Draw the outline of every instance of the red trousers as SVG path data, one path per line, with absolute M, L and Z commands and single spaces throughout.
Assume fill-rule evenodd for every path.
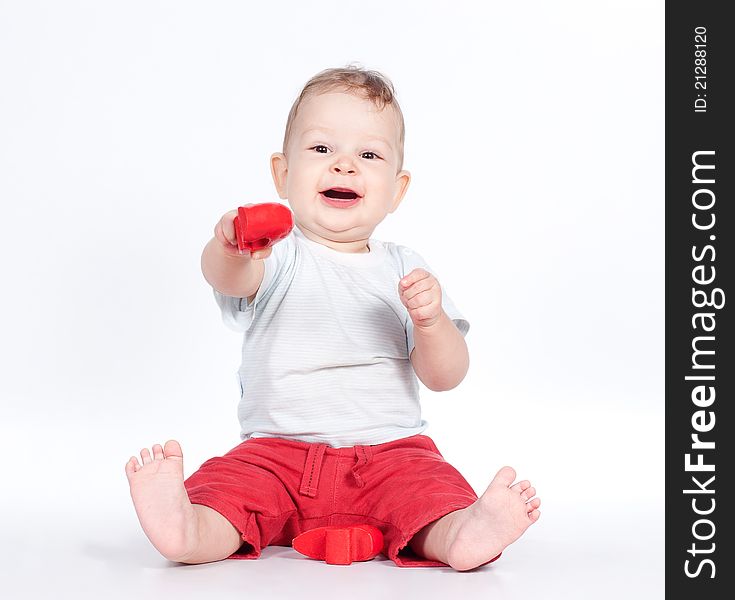
M 382 552 L 401 567 L 446 565 L 416 555 L 407 545 L 411 538 L 426 525 L 453 511 L 467 507 L 478 498 L 473 489 L 456 469 L 446 462 L 430 438 L 421 434 L 382 444 L 339 448 L 278 438 L 255 438 L 247 440 L 223 456 L 207 460 L 185 483 L 191 502 L 207 506 L 222 514 L 241 534 L 244 544 L 231 558 L 257 558 L 267 545 L 290 546 L 293 538 L 309 529 L 329 525 L 371 524 L 382 531 L 385 543 Z

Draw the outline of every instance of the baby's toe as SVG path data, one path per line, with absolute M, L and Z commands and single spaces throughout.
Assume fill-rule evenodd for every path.
M 503 467 L 497 472 L 490 485 L 500 485 L 504 487 L 509 488 L 515 479 L 516 475 L 515 471 L 512 467 L 507 466 Z
M 164 458 L 164 453 L 163 448 L 160 444 L 156 444 L 152 446 L 153 454 L 153 459 L 156 460 L 163 460 Z
M 141 450 L 140 455 L 142 460 L 143 466 L 152 462 L 151 454 L 147 448 L 145 448 Z
M 170 440 L 165 443 L 164 449 L 164 453 L 166 458 L 171 458 L 173 457 L 178 458 L 182 458 L 183 454 L 179 443 L 175 440 Z
M 142 467 L 139 465 L 137 458 L 133 456 L 129 460 L 125 466 L 125 470 L 126 474 L 129 478 Z
M 513 485 L 510 489 L 520 494 L 521 493 L 526 490 L 531 486 L 530 481 L 526 480 L 524 480 Z
M 524 500 L 528 500 L 532 498 L 536 495 L 536 490 L 533 486 L 529 487 L 522 493 L 520 495 Z
M 527 511 L 529 514 L 540 507 L 541 501 L 539 498 L 535 498 L 526 503 Z
M 540 516 L 540 511 L 538 510 L 532 510 L 534 511 L 528 513 L 528 516 L 531 521 L 534 522 L 538 520 Z

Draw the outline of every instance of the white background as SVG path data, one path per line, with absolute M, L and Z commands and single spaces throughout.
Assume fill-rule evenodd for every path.
M 10 597 L 269 597 L 450 596 L 509 598 L 663 597 L 663 183 L 664 105 L 663 2 L 355 2 L 90 2 L 0 2 L 0 264 L 3 276 L 0 349 L 1 379 L 0 577 Z M 184 448 L 186 473 L 239 442 L 236 414 L 240 337 L 226 329 L 199 267 L 200 253 L 221 214 L 243 203 L 277 200 L 268 168 L 269 154 L 280 149 L 287 112 L 305 80 L 322 69 L 352 62 L 382 71 L 394 81 L 406 121 L 405 166 L 414 177 L 406 199 L 373 235 L 418 249 L 469 320 L 470 373 L 459 388 L 442 394 L 421 390 L 428 433 L 480 494 L 498 468 L 508 463 L 533 482 L 543 500 L 541 520 L 493 566 L 462 574 L 446 569 L 399 569 L 383 559 L 342 569 L 308 561 L 286 548 L 268 549 L 261 560 L 179 568 L 161 558 L 145 539 L 132 510 L 123 465 L 141 447 L 176 437 Z

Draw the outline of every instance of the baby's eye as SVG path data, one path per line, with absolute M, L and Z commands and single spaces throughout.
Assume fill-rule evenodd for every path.
M 328 148 L 324 145 L 317 145 L 313 147 L 310 149 L 314 150 L 319 153 L 326 153 L 328 152 Z
M 360 154 L 363 158 L 370 159 L 370 160 L 379 158 L 378 155 L 371 151 L 367 151 Z M 365 156 L 365 155 L 369 155 L 370 156 Z

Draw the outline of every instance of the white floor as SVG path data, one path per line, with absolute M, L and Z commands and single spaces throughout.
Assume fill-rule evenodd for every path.
M 491 565 L 466 573 L 457 573 L 448 568 L 401 569 L 382 556 L 370 562 L 337 567 L 304 558 L 290 548 L 276 547 L 266 549 L 258 561 L 231 560 L 206 565 L 186 566 L 169 563 L 154 551 L 140 530 L 131 507 L 118 506 L 101 509 L 80 503 L 86 512 L 72 512 L 67 501 L 57 505 L 49 495 L 43 516 L 38 518 L 38 502 L 16 506 L 13 519 L 5 519 L 0 554 L 0 579 L 3 598 L 132 598 L 136 600 L 168 598 L 302 598 L 372 598 L 446 598 L 450 597 L 503 599 L 576 599 L 663 598 L 663 513 L 636 512 L 629 507 L 597 506 L 574 507 L 547 505 L 541 521 Z
M 532 475 L 542 498 L 542 518 L 495 563 L 464 574 L 445 568 L 399 568 L 383 557 L 345 567 L 329 565 L 303 557 L 288 547 L 267 548 L 259 560 L 230 560 L 208 565 L 184 566 L 167 562 L 150 546 L 135 516 L 123 467 L 135 439 L 164 439 L 177 429 L 186 443 L 185 474 L 228 445 L 216 428 L 210 439 L 178 423 L 156 435 L 163 419 L 134 427 L 124 424 L 125 411 L 119 413 L 122 425 L 116 428 L 87 419 L 50 421 L 27 417 L 0 420 L 0 453 L 5 459 L 0 487 L 0 596 L 3 600 L 30 599 L 206 599 L 285 598 L 311 599 L 460 598 L 543 600 L 578 600 L 663 599 L 664 514 L 659 449 L 663 447 L 654 416 L 637 411 L 637 419 L 621 408 L 595 420 L 581 411 L 585 429 L 544 428 L 545 417 L 529 422 L 527 438 L 550 436 L 528 446 L 549 448 L 546 453 L 517 454 L 519 473 Z M 476 490 L 481 490 L 487 478 L 480 462 L 466 470 Z M 446 439 L 447 454 L 463 446 L 460 440 Z M 19 401 L 8 405 L 30 411 L 32 407 Z M 626 443 L 622 440 L 647 439 L 645 446 Z

